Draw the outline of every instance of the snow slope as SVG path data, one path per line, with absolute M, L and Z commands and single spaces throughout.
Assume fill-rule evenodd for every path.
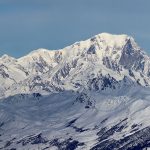
M 1 113 L 0 118 L 1 129 L 0 144 L 1 148 L 9 149 L 14 148 L 19 150 L 24 149 L 42 149 L 46 148 L 51 149 L 53 148 L 58 149 L 69 149 L 66 147 L 71 147 L 71 141 L 72 143 L 72 147 L 76 147 L 78 149 L 91 149 L 95 147 L 104 141 L 109 140 L 116 140 L 113 142 L 114 146 L 121 139 L 128 137 L 136 137 L 140 135 L 141 139 L 132 142 L 129 138 L 126 144 L 118 144 L 116 148 L 118 149 L 124 147 L 123 149 L 127 149 L 129 147 L 133 148 L 133 142 L 136 146 L 140 145 L 144 147 L 146 145 L 148 148 L 148 144 L 145 142 L 150 138 L 149 136 L 145 139 L 142 138 L 143 134 L 138 135 L 136 132 L 144 130 L 148 128 L 150 124 L 150 118 L 149 114 L 150 112 L 149 89 L 145 88 L 138 87 L 134 87 L 129 89 L 125 92 L 121 94 L 113 95 L 113 96 L 107 93 L 92 92 L 84 93 L 79 93 L 68 91 L 53 94 L 49 96 L 43 96 L 35 94 L 29 95 L 22 94 L 7 98 L 0 103 L 0 109 Z M 104 148 L 100 145 L 99 149 L 108 149 L 109 143 L 107 143 L 108 145 L 103 144 Z M 144 144 L 140 141 L 144 140 Z M 102 131 L 104 132 L 102 135 Z M 74 149 L 76 148 L 69 148 Z

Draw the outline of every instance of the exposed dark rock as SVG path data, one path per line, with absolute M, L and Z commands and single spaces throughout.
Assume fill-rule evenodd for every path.
M 59 150 L 74 150 L 79 146 L 84 146 L 84 143 L 80 143 L 79 141 L 71 139 L 71 138 L 68 139 L 60 142 L 59 139 L 55 139 L 50 142 L 51 147 L 52 146 L 56 146 Z
M 91 45 L 89 49 L 87 50 L 87 54 L 96 54 L 96 50 L 95 45 Z
M 20 144 L 21 142 L 22 146 L 24 146 L 30 143 L 31 144 L 38 144 L 43 143 L 43 144 L 48 142 L 48 140 L 47 139 L 42 137 L 42 134 L 39 134 L 35 136 L 33 135 L 25 137 L 25 138 L 18 141 L 17 144 Z
M 90 149 L 93 150 L 115 150 L 113 149 L 122 150 L 141 150 L 145 148 L 150 147 L 150 127 L 148 127 L 136 132 L 133 134 L 125 137 L 119 140 L 118 141 L 110 138 L 109 137 L 114 134 L 114 131 L 118 131 L 118 127 L 114 127 L 107 131 L 106 129 L 101 130 L 98 134 L 100 138 L 99 137 L 99 142 L 92 148 Z M 122 130 L 122 126 L 121 129 L 119 126 L 119 130 Z M 111 130 L 113 131 L 110 131 Z
M 77 118 L 73 120 L 72 120 L 69 122 L 68 123 L 66 126 L 67 127 L 73 127 L 71 128 L 75 129 L 76 132 L 83 132 L 88 130 L 90 129 L 86 129 L 80 128 L 74 125 L 74 124 L 77 119 Z
M 12 144 L 12 142 L 11 141 L 7 141 L 4 147 L 5 148 L 6 148 Z
M 42 95 L 39 93 L 33 93 L 33 96 L 37 98 L 41 97 Z
M 69 122 L 68 123 L 66 126 L 67 127 L 69 127 L 73 125 L 77 119 L 78 118 L 74 119 Z
M 0 125 L 0 129 L 4 124 L 4 122 L 1 122 Z

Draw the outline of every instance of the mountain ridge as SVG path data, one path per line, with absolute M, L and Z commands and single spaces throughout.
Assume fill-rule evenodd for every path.
M 1 75 L 4 79 L 3 83 L 6 84 L 5 80 L 9 79 L 11 83 L 2 88 L 1 86 L 2 91 L 6 90 L 9 94 L 14 92 L 10 91 L 11 87 L 16 88 L 20 86 L 18 86 L 21 82 L 23 83 L 22 87 L 23 87 L 27 79 L 34 78 L 34 76 L 41 76 L 42 80 L 46 80 L 41 82 L 44 87 L 45 82 L 50 86 L 55 86 L 61 89 L 68 89 L 69 85 L 74 91 L 73 85 L 70 86 L 69 83 L 77 81 L 65 81 L 69 84 L 65 86 L 62 85 L 66 78 L 72 80 L 76 74 L 78 76 L 83 76 L 82 70 L 91 70 L 97 76 L 96 74 L 100 74 L 100 72 L 105 75 L 111 73 L 114 78 L 118 79 L 122 79 L 126 76 L 132 80 L 144 86 L 150 86 L 150 58 L 137 44 L 132 37 L 125 35 L 113 35 L 106 33 L 102 33 L 84 41 L 74 43 L 73 45 L 68 46 L 63 49 L 50 51 L 46 49 L 40 49 L 33 51 L 27 55 L 17 59 L 11 57 L 6 55 L 0 58 L 1 68 Z M 20 79 L 16 81 L 18 73 L 20 75 Z M 18 93 L 27 91 L 20 91 L 19 89 Z M 83 79 L 88 77 L 82 77 L 82 81 Z

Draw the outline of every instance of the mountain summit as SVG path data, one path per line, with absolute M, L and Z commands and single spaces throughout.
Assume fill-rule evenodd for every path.
M 62 49 L 56 50 L 39 49 L 32 52 L 27 55 L 17 59 L 11 57 L 7 55 L 3 55 L 0 59 L 0 138 L 0 149 L 41 149 L 73 150 L 77 149 L 94 150 L 99 150 L 118 149 L 123 150 L 142 149 L 150 146 L 150 100 L 150 58 L 138 45 L 133 38 L 127 35 L 112 35 L 108 33 L 102 33 L 84 41 L 77 42 L 69 46 Z

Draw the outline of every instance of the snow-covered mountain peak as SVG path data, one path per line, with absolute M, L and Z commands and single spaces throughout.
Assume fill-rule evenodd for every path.
M 21 60 L 27 58 L 32 58 L 35 57 L 33 58 L 37 57 L 41 57 L 39 56 L 43 57 L 47 57 L 46 56 L 51 54 L 52 56 L 54 53 L 54 51 L 42 48 L 39 49 L 31 51 L 28 55 L 27 53 L 27 55 L 20 58 L 17 60 Z
M 0 63 L 11 63 L 16 61 L 16 59 L 15 58 L 10 56 L 6 54 L 5 54 L 1 57 L 0 58 Z
M 125 45 L 126 41 L 129 39 L 134 39 L 132 37 L 125 34 L 116 35 L 116 34 L 105 33 L 102 33 L 98 34 L 92 37 L 91 40 L 95 41 L 94 40 L 94 39 L 98 41 L 100 43 L 106 44 L 108 46 L 112 46 L 116 45 L 117 46 L 121 46 Z
M 108 42 L 109 43 L 113 42 L 111 41 L 116 41 L 117 43 L 121 43 L 125 41 L 127 41 L 125 40 L 131 38 L 131 37 L 125 34 L 118 34 L 120 35 L 115 34 L 105 33 L 101 33 L 99 34 L 98 34 L 94 37 L 99 37 L 104 40 Z
M 31 51 L 29 54 L 29 55 L 38 54 L 48 53 L 52 50 L 45 49 L 43 48 L 39 48 L 39 49 Z
M 55 63 L 53 59 L 55 54 L 55 51 L 44 49 L 40 48 L 42 49 L 38 49 L 31 52 L 29 54 L 18 59 L 18 63 L 23 65 L 23 66 L 28 68 L 30 65 L 31 70 L 33 66 L 34 68 L 35 66 L 36 65 L 41 65 L 39 64 L 43 65 L 41 64 L 46 65 L 52 65 L 52 63 Z
M 115 51 L 118 50 L 122 51 L 125 45 L 129 45 L 130 43 L 130 47 L 131 45 L 134 49 L 135 50 L 140 50 L 140 48 L 136 42 L 135 41 L 133 37 L 123 34 L 121 35 L 115 35 L 107 33 L 102 33 L 97 35 L 92 38 L 91 37 L 91 41 L 96 42 L 102 50 L 108 51 L 108 49 L 111 49 L 111 51 Z

